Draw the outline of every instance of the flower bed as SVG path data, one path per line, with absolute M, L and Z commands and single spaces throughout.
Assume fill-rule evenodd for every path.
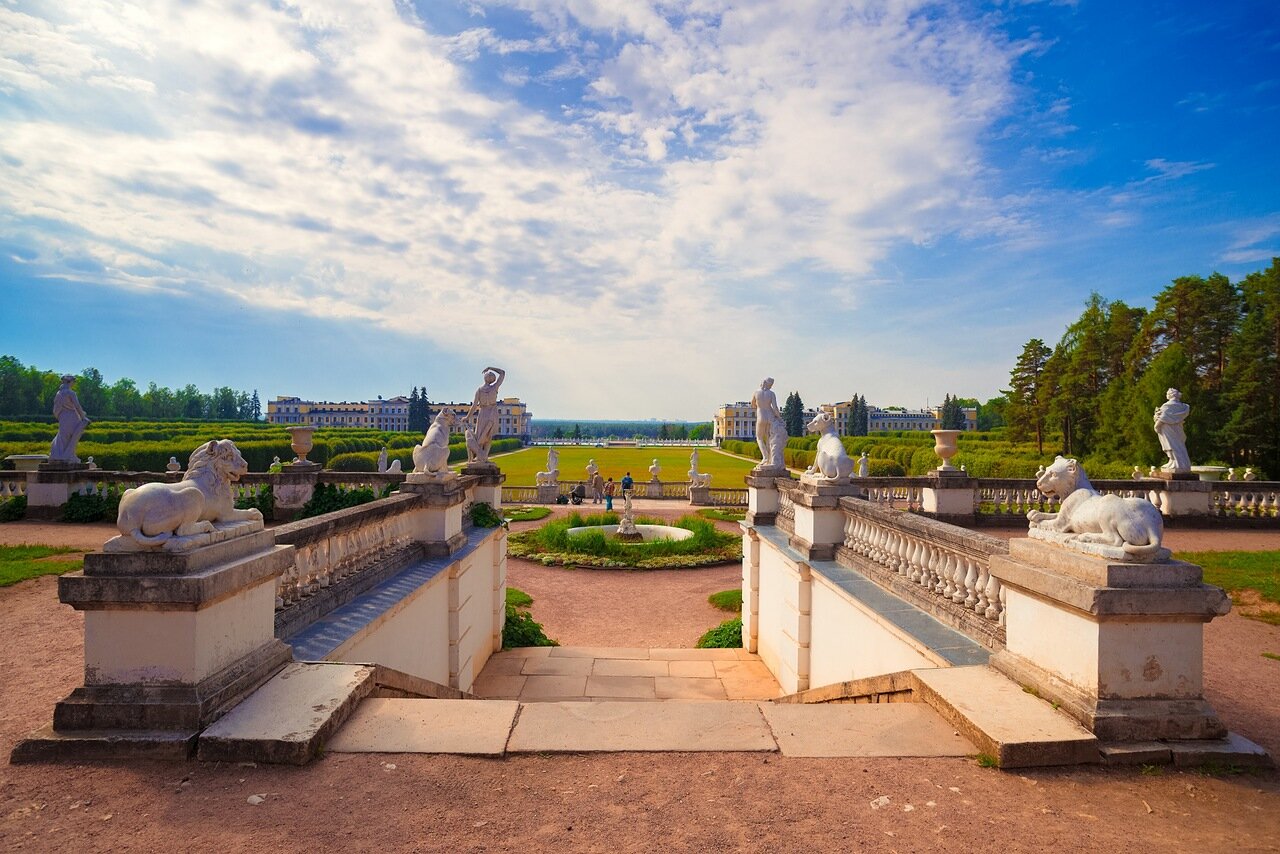
M 679 541 L 665 540 L 635 543 L 623 543 L 605 536 L 602 531 L 590 531 L 570 536 L 569 528 L 617 525 L 618 514 L 608 513 L 588 516 L 572 513 L 568 517 L 548 523 L 537 529 L 510 535 L 508 539 L 508 556 L 541 562 L 546 566 L 559 565 L 594 568 L 626 568 L 639 569 L 688 568 L 738 562 L 742 560 L 741 541 L 736 535 L 719 532 L 710 522 L 696 516 L 686 516 L 673 523 L 658 519 L 636 518 L 638 524 L 670 525 L 692 531 L 692 537 Z

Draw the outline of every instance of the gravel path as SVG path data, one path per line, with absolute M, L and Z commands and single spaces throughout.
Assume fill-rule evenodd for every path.
M 213 850 L 222 852 L 301 851 L 745 851 L 837 850 L 1053 852 L 1063 854 L 1140 850 L 1227 852 L 1276 850 L 1280 845 L 1280 777 L 1275 773 L 1214 777 L 1169 769 L 1150 776 L 1137 770 L 1053 769 L 1018 773 L 979 768 L 972 760 L 855 759 L 803 760 L 745 753 L 527 756 L 498 760 L 416 755 L 332 755 L 305 768 L 140 762 L 50 766 L 0 766 L 0 850 L 47 852 Z M 724 616 L 705 604 L 705 594 L 738 585 L 738 567 L 656 572 L 572 571 L 511 561 L 511 583 L 535 596 L 534 613 L 555 637 L 572 644 L 682 645 Z M 0 750 L 6 757 L 15 740 L 48 721 L 54 703 L 82 681 L 82 615 L 56 601 L 56 578 L 44 577 L 0 590 Z M 1229 725 L 1280 755 L 1280 718 L 1275 699 L 1280 663 L 1260 656 L 1265 651 L 1280 654 L 1280 628 L 1230 615 L 1206 626 L 1206 694 Z M 90 548 L 113 534 L 110 526 L 39 526 L 40 541 Z M 31 525 L 0 525 L 0 542 L 36 541 Z M 1249 547 L 1212 531 L 1215 545 L 1178 545 L 1174 548 Z M 1258 548 L 1276 548 L 1274 535 L 1267 535 Z M 253 793 L 266 796 L 261 806 L 246 803 Z

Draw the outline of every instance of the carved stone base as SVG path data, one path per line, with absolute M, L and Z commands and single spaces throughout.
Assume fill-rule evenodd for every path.
M 79 472 L 89 470 L 89 464 L 76 460 L 58 460 L 50 459 L 39 464 L 37 470 L 43 472 Z
M 106 542 L 101 551 L 109 553 L 164 552 L 169 554 L 193 551 L 200 548 L 240 537 L 247 536 L 264 530 L 264 523 L 259 519 L 230 522 L 215 523 L 213 532 L 183 536 L 175 536 L 154 545 L 149 545 L 138 542 L 134 537 L 127 535 L 117 535 Z
M 691 486 L 688 491 L 689 499 L 689 503 L 692 505 L 706 506 L 711 504 L 710 493 L 709 487 L 701 486 Z
M 1166 563 L 1171 557 L 1171 550 L 1162 547 L 1155 551 L 1146 554 L 1129 552 L 1123 547 L 1082 541 L 1079 535 L 1047 530 L 1031 526 L 1028 532 L 1029 538 L 1046 542 L 1073 551 L 1114 561 L 1134 563 Z

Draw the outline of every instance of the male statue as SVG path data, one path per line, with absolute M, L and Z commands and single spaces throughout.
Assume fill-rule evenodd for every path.
M 497 432 L 499 419 L 497 406 L 499 389 L 505 378 L 505 370 L 490 366 L 483 370 L 484 384 L 477 389 L 472 403 L 464 417 L 464 422 L 471 422 L 465 433 L 469 461 L 482 464 L 488 463 L 488 456 L 493 439 Z
M 776 396 L 772 389 L 775 379 L 768 377 L 762 381 L 760 389 L 753 393 L 751 401 L 757 412 L 756 437 L 762 456 L 760 467 L 774 467 L 781 468 L 785 465 L 782 452 L 785 441 L 786 432 L 784 419 L 778 406 Z
M 75 454 L 76 447 L 90 420 L 81 406 L 72 385 L 76 377 L 72 375 L 63 375 L 61 379 L 61 385 L 54 398 L 53 413 L 58 423 L 58 432 L 52 443 L 49 456 L 52 462 L 79 463 L 80 459 Z
M 1190 406 L 1182 401 L 1180 393 L 1177 389 L 1169 388 L 1166 395 L 1167 401 L 1154 411 L 1154 429 L 1158 436 L 1162 448 L 1170 460 L 1162 467 L 1163 471 L 1174 473 L 1190 472 L 1190 463 L 1186 445 L 1184 423 L 1189 414 Z

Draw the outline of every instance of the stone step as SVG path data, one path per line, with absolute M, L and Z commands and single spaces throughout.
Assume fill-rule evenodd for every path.
M 356 709 L 358 705 L 376 686 L 377 666 L 316 662 L 293 662 L 200 735 L 198 743 L 198 758 L 205 761 L 249 761 L 289 764 L 304 764 L 314 758 L 328 739 Z
M 821 757 L 848 756 L 964 756 L 976 753 L 975 746 L 926 705 L 903 703 L 879 705 L 786 705 L 752 701 L 674 702 L 614 701 L 582 701 L 520 704 L 501 700 L 417 700 L 367 698 L 349 722 L 327 743 L 328 752 L 391 752 L 489 755 L 571 752 L 778 752 L 790 756 Z
M 1081 725 L 1040 698 L 1029 693 L 1003 675 L 985 665 L 912 671 L 915 681 L 914 698 L 929 705 L 976 745 L 980 751 L 994 757 L 1001 768 L 1099 763 L 1101 759 L 1099 740 Z

